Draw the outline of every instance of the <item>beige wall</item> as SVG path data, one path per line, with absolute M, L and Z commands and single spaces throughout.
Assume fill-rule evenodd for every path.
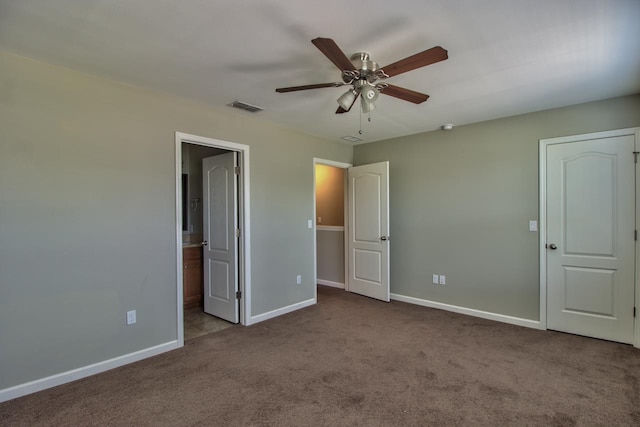
M 335 226 L 344 226 L 344 189 L 345 185 L 344 176 L 344 169 L 320 164 L 316 165 L 316 220 L 318 225 Z
M 177 339 L 176 304 L 175 189 L 175 131 L 179 131 L 251 146 L 251 199 L 252 315 L 256 315 L 314 298 L 313 230 L 307 228 L 307 221 L 313 218 L 313 157 L 351 163 L 352 147 L 300 134 L 266 122 L 256 116 L 223 108 L 214 108 L 0 52 L 0 390 L 168 342 Z M 136 309 L 137 324 L 126 327 L 126 311 Z M 302 274 L 303 285 L 296 285 L 296 274 Z
M 335 285 L 337 284 L 344 285 L 345 281 L 345 256 L 344 231 L 332 230 L 327 230 L 317 229 L 317 273 L 319 281 L 331 282 Z
M 538 220 L 538 140 L 553 137 L 640 126 L 640 95 L 635 95 L 457 127 L 450 132 L 438 131 L 356 146 L 354 152 L 354 163 L 358 165 L 386 160 L 390 161 L 391 271 L 391 292 L 423 299 L 528 319 L 539 319 L 539 286 L 538 233 L 528 231 L 528 220 Z M 447 284 L 443 286 L 431 284 L 432 274 L 447 275 Z

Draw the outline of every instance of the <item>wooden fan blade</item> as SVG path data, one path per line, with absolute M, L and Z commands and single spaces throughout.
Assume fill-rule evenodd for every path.
M 326 38 L 317 38 L 312 40 L 313 44 L 330 60 L 341 70 L 356 70 L 355 66 L 351 62 L 347 57 L 332 39 Z
M 404 88 L 392 85 L 388 85 L 387 87 L 383 89 L 380 93 L 394 97 L 417 104 L 425 102 L 429 97 L 428 95 L 414 91 Z
M 280 88 L 275 89 L 276 92 L 281 93 L 291 92 L 296 91 L 314 89 L 330 87 L 339 87 L 345 85 L 345 83 L 335 82 L 333 83 L 327 83 L 307 85 L 290 87 Z
M 359 96 L 359 92 L 354 99 L 348 110 L 343 109 L 340 105 L 336 111 L 336 114 L 342 114 L 347 112 L 351 110 L 351 109 L 355 103 Z
M 416 54 L 391 64 L 381 68 L 389 77 L 403 73 L 438 62 L 448 59 L 448 51 L 439 46 L 437 46 Z

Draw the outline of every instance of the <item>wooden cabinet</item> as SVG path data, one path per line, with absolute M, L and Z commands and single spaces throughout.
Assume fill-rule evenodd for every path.
M 188 247 L 183 249 L 183 301 L 184 309 L 194 308 L 203 305 L 203 274 L 202 247 Z

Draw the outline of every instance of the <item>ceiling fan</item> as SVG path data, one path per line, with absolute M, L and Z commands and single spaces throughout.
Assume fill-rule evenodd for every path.
M 339 97 L 337 101 L 339 106 L 335 114 L 341 114 L 349 111 L 361 94 L 362 112 L 369 112 L 375 108 L 374 102 L 381 93 L 414 103 L 419 104 L 427 100 L 430 96 L 416 91 L 377 81 L 448 59 L 447 50 L 437 46 L 393 63 L 384 67 L 379 67 L 377 63 L 370 60 L 369 54 L 364 52 L 355 53 L 350 59 L 346 56 L 333 40 L 328 38 L 316 38 L 311 41 L 318 49 L 342 71 L 342 82 L 323 83 L 291 87 L 277 88 L 275 92 L 282 93 L 304 90 L 350 85 L 353 87 Z

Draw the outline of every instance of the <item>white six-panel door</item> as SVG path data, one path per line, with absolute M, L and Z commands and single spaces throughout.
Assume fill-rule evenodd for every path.
M 390 298 L 389 239 L 389 161 L 349 168 L 348 173 L 348 247 L 347 290 L 356 293 L 389 302 Z
M 547 328 L 556 330 L 632 344 L 634 331 L 635 247 L 635 166 L 634 161 L 635 139 L 632 134 L 551 144 L 546 147 L 546 202 Z
M 239 323 L 239 304 L 236 295 L 238 288 L 238 260 L 236 231 L 238 222 L 237 215 L 237 195 L 238 191 L 235 171 L 237 152 L 230 152 L 223 154 L 203 159 L 203 238 L 207 243 L 203 246 L 204 289 L 204 311 L 208 313 L 234 323 Z

